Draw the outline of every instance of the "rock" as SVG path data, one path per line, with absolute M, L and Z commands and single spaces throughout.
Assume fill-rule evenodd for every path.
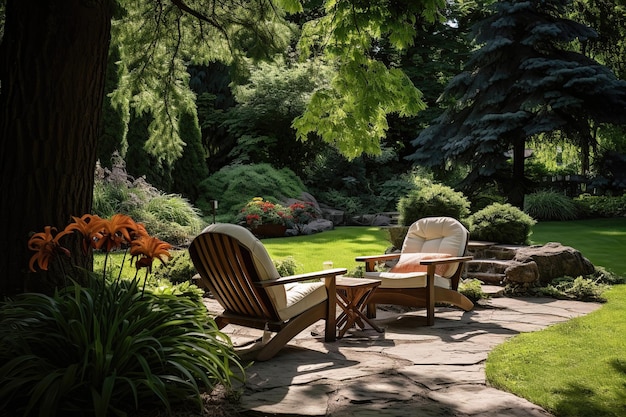
M 316 219 L 303 226 L 302 225 L 301 234 L 307 235 L 322 232 L 327 230 L 331 230 L 335 227 L 332 221 L 325 219 Z
M 505 282 L 522 283 L 533 283 L 537 281 L 540 275 L 540 272 L 537 263 L 533 261 L 525 262 L 525 263 L 513 261 L 509 261 L 504 273 L 505 273 Z
M 520 263 L 535 263 L 538 269 L 539 273 L 538 279 L 540 284 L 545 284 L 550 283 L 553 279 L 565 276 L 575 277 L 592 274 L 595 270 L 594 265 L 577 250 L 571 247 L 554 242 L 550 242 L 542 246 L 532 246 L 519 248 L 513 260 Z
M 387 226 L 391 225 L 392 220 L 391 217 L 385 215 L 379 214 L 377 214 L 373 219 L 371 225 L 374 226 Z
M 345 215 L 344 211 L 339 210 L 330 208 L 321 207 L 322 217 L 325 219 L 329 220 L 334 224 L 339 225 L 343 224 L 345 220 L 344 219 Z

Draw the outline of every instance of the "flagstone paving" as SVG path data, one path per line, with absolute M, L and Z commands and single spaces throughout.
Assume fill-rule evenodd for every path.
M 485 377 L 484 366 L 488 353 L 497 345 L 519 333 L 539 330 L 556 323 L 589 313 L 599 308 L 600 304 L 547 298 L 516 298 L 498 297 L 482 302 L 468 313 L 454 308 L 438 307 L 434 327 L 425 326 L 423 311 L 405 311 L 392 306 L 379 306 L 376 322 L 385 332 L 379 333 L 372 329 L 348 331 L 345 337 L 333 343 L 323 342 L 323 322 L 319 322 L 297 336 L 276 356 L 269 361 L 253 363 L 246 371 L 247 378 L 242 390 L 241 402 L 242 414 L 246 416 L 357 416 L 361 417 L 412 416 L 428 417 L 441 416 L 477 417 L 488 416 L 551 416 L 544 409 L 516 396 L 488 386 Z M 261 334 L 253 330 L 228 325 L 224 330 L 237 345 L 258 338 Z M 219 306 L 208 302 L 210 311 L 220 311 Z

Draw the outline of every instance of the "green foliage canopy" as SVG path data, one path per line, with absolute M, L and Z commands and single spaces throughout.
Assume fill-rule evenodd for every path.
M 316 91 L 311 98 L 305 113 L 293 122 L 300 139 L 305 140 L 309 133 L 315 132 L 327 142 L 332 143 L 347 157 L 353 158 L 363 153 L 380 154 L 380 139 L 384 137 L 388 128 L 386 116 L 391 113 L 397 113 L 401 116 L 413 115 L 425 108 L 421 93 L 401 69 L 387 66 L 379 60 L 381 41 L 386 39 L 392 49 L 401 50 L 413 44 L 419 18 L 431 22 L 441 19 L 438 10 L 445 8 L 445 2 L 438 0 L 411 0 L 393 1 L 385 0 L 348 2 L 329 0 L 324 3 L 325 15 L 304 24 L 298 46 L 303 58 L 315 55 L 336 65 L 336 75 L 327 86 Z
M 122 110 L 127 124 L 130 119 L 130 108 L 134 108 L 138 114 L 151 113 L 152 119 L 148 127 L 149 137 L 144 147 L 159 160 L 171 165 L 181 155 L 184 144 L 181 138 L 178 121 L 184 113 L 192 113 L 196 118 L 195 96 L 189 86 L 188 64 L 206 64 L 216 61 L 223 61 L 242 71 L 248 58 L 255 60 L 268 57 L 285 49 L 292 32 L 285 21 L 283 9 L 263 0 L 244 2 L 205 2 L 197 0 L 176 1 L 156 7 L 152 2 L 140 2 L 119 0 L 120 11 L 112 23 L 112 45 L 119 48 L 120 54 L 119 69 L 121 77 L 118 87 L 112 94 L 113 103 Z M 279 0 L 275 2 L 291 11 L 297 11 L 296 2 L 289 0 Z

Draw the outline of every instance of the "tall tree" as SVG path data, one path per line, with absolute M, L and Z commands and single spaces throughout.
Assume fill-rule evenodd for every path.
M 303 8 L 298 0 L 207 0 L 6 0 L 6 18 L 0 50 L 0 187 L 2 213 L 0 225 L 5 235 L 0 247 L 0 295 L 23 291 L 29 254 L 26 244 L 30 232 L 42 230 L 46 225 L 63 227 L 72 216 L 90 212 L 95 164 L 111 30 L 119 46 L 122 78 L 113 99 L 128 120 L 132 106 L 138 114 L 149 112 L 152 116 L 146 148 L 160 163 L 171 164 L 180 156 L 184 144 L 178 131 L 181 115 L 196 113 L 186 65 L 222 60 L 236 68 L 244 68 L 248 58 L 270 57 L 284 48 L 292 32 L 284 19 L 285 12 L 300 12 Z M 402 48 L 410 44 L 415 33 L 415 17 L 424 15 L 431 20 L 438 18 L 437 10 L 446 0 L 326 0 L 324 10 L 329 15 L 313 21 L 304 29 L 301 45 L 306 56 L 313 51 L 324 51 L 324 56 L 337 64 L 337 75 L 328 88 L 318 90 L 297 126 L 301 138 L 315 131 L 348 155 L 377 151 L 378 141 L 387 130 L 385 115 L 392 112 L 407 114 L 423 108 L 419 92 L 400 70 L 387 67 L 376 60 L 376 41 L 385 33 L 396 47 Z
M 44 226 L 64 227 L 72 216 L 90 212 L 107 61 L 114 10 L 118 17 L 114 22 L 115 39 L 121 42 L 120 54 L 125 70 L 120 92 L 115 97 L 129 115 L 131 104 L 140 112 L 150 111 L 157 122 L 150 126 L 151 136 L 147 146 L 161 161 L 174 162 L 183 145 L 178 134 L 178 118 L 188 111 L 194 112 L 193 95 L 189 93 L 183 59 L 205 62 L 218 59 L 243 60 L 248 56 L 257 57 L 267 51 L 281 49 L 288 38 L 278 9 L 266 0 L 243 2 L 159 1 L 93 0 L 7 0 L 0 54 L 0 188 L 2 213 L 0 224 L 5 237 L 0 244 L 0 296 L 27 290 L 29 252 L 27 246 L 28 234 L 44 230 Z M 296 10 L 297 1 L 277 0 L 277 4 Z M 49 275 L 53 278 L 63 272 L 51 270 Z M 78 262 L 88 266 L 90 258 L 86 257 Z
M 451 101 L 452 105 L 412 142 L 419 149 L 408 158 L 416 162 L 431 165 L 442 165 L 451 160 L 459 161 L 470 165 L 473 171 L 469 179 L 492 175 L 506 163 L 505 154 L 512 150 L 513 159 L 512 182 L 508 190 L 509 203 L 522 207 L 524 194 L 524 159 L 526 139 L 539 133 L 560 130 L 583 148 L 592 145 L 589 124 L 590 120 L 612 123 L 626 123 L 626 82 L 618 79 L 610 70 L 584 55 L 564 48 L 576 40 L 585 40 L 595 36 L 595 32 L 586 26 L 564 18 L 569 0 L 503 0 L 495 3 L 495 13 L 477 25 L 474 38 L 481 47 L 475 51 L 464 72 L 453 79 L 447 86 L 442 99 Z

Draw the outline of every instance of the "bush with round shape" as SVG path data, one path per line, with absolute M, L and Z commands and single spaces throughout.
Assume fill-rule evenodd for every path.
M 470 202 L 461 192 L 456 191 L 450 187 L 441 184 L 426 182 L 423 186 L 411 191 L 407 196 L 400 199 L 398 206 L 398 210 L 400 214 L 400 225 L 409 226 L 421 218 L 433 216 L 445 216 L 452 217 L 459 220 L 465 218 L 469 213 Z
M 537 222 L 534 219 L 520 209 L 509 204 L 494 203 L 468 217 L 470 235 L 472 240 L 488 241 L 505 244 L 530 244 L 531 227 Z
M 200 183 L 201 195 L 196 204 L 206 217 L 212 214 L 212 200 L 218 200 L 218 214 L 227 213 L 231 216 L 223 218 L 223 221 L 234 222 L 235 217 L 243 206 L 249 201 L 256 197 L 261 197 L 266 200 L 277 203 L 286 198 L 295 198 L 300 196 L 306 189 L 302 182 L 293 171 L 286 168 L 276 169 L 267 163 L 250 165 L 233 165 L 225 167 Z

